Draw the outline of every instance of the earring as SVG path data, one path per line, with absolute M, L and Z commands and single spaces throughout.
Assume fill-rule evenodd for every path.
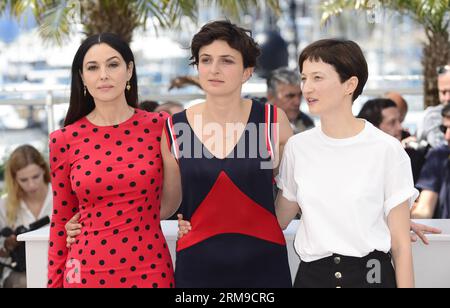
M 128 90 L 126 91 L 129 91 L 131 90 L 131 85 L 129 80 L 127 83 L 126 89 Z
M 84 96 L 88 95 L 87 94 L 87 88 L 84 84 Z

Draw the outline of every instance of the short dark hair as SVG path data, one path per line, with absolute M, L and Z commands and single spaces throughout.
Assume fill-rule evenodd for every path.
M 375 99 L 367 101 L 362 108 L 358 116 L 356 117 L 366 120 L 372 124 L 376 127 L 379 128 L 383 120 L 383 116 L 382 114 L 383 110 L 390 108 L 398 108 L 394 101 L 389 99 L 379 98 L 380 99 Z
M 83 62 L 86 54 L 93 46 L 104 43 L 119 52 L 128 66 L 133 61 L 133 74 L 130 81 L 131 88 L 130 91 L 126 90 L 125 94 L 128 105 L 134 108 L 137 108 L 138 102 L 138 86 L 135 61 L 134 56 L 128 44 L 116 34 L 110 33 L 102 33 L 87 38 L 80 46 L 74 58 L 71 71 L 72 75 L 69 110 L 65 119 L 64 126 L 67 126 L 76 122 L 94 110 L 95 104 L 93 97 L 87 92 L 85 97 L 83 82 L 79 72 L 83 72 Z
M 448 104 L 444 106 L 442 112 L 442 117 L 446 118 L 450 118 L 450 104 Z
M 299 64 L 300 72 L 303 71 L 304 62 L 308 60 L 317 62 L 321 60 L 326 63 L 333 66 L 339 75 L 342 83 L 343 83 L 353 77 L 357 77 L 359 82 L 355 92 L 352 98 L 354 102 L 362 93 L 365 85 L 368 79 L 368 66 L 362 50 L 358 44 L 352 41 L 336 39 L 325 39 L 313 43 L 304 49 L 299 58 Z
M 260 56 L 261 52 L 260 48 L 256 42 L 252 37 L 252 32 L 236 25 L 227 20 L 217 21 L 211 22 L 203 26 L 199 32 L 194 36 L 191 45 L 191 65 L 199 65 L 199 53 L 201 48 L 209 45 L 218 40 L 226 41 L 230 47 L 240 52 L 243 58 L 244 68 L 256 67 L 258 57 Z
M 159 105 L 159 103 L 155 101 L 147 100 L 145 100 L 139 104 L 139 109 L 144 110 L 148 112 L 154 112 L 155 110 Z

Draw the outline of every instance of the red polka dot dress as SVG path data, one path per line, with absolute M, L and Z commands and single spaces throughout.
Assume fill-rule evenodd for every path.
M 154 288 L 174 288 L 173 266 L 167 245 L 160 226 L 160 207 L 163 175 L 160 143 L 163 125 L 168 116 L 137 110 L 129 120 L 119 125 L 104 127 L 96 126 L 84 118 L 69 126 L 53 133 L 50 137 L 50 161 L 54 194 L 54 210 L 51 224 L 48 275 L 48 286 L 73 288 L 94 287 L 129 288 L 133 287 Z M 66 238 L 65 225 L 78 211 L 81 215 L 82 234 L 78 236 L 76 243 L 70 249 L 66 249 Z

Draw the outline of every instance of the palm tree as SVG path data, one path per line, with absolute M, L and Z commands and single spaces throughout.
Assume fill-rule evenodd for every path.
M 106 32 L 115 32 L 128 42 L 132 41 L 134 29 L 144 27 L 150 17 L 155 26 L 168 27 L 178 26 L 183 15 L 195 20 L 197 16 L 199 5 L 204 4 L 221 8 L 232 18 L 238 18 L 241 12 L 248 12 L 250 8 L 257 7 L 261 2 L 257 0 L 206 0 L 200 1 L 190 0 L 63 0 L 3 0 L 0 4 L 0 14 L 9 9 L 11 14 L 18 17 L 24 14 L 26 9 L 31 8 L 39 26 L 40 35 L 45 39 L 61 44 L 70 37 L 70 34 L 76 31 L 75 27 L 78 23 L 83 25 L 83 33 L 87 36 L 97 33 Z M 268 5 L 275 10 L 279 10 L 278 0 L 265 0 Z
M 427 40 L 424 45 L 423 57 L 422 61 L 424 77 L 424 106 L 433 106 L 439 104 L 439 99 L 437 85 L 437 74 L 436 67 L 448 64 L 450 60 L 449 26 L 450 22 L 450 0 L 328 0 L 322 5 L 323 11 L 323 22 L 328 21 L 332 16 L 339 15 L 343 10 L 358 9 L 373 11 L 378 4 L 387 9 L 393 10 L 411 17 L 424 27 Z

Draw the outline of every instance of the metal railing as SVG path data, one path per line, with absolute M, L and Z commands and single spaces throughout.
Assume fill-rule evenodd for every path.
M 55 86 L 47 87 L 45 86 L 33 89 L 25 89 L 20 86 L 4 86 L 0 88 L 0 106 L 28 106 L 45 107 L 47 114 L 47 122 L 49 132 L 54 131 L 56 127 L 54 107 L 63 104 L 68 104 L 69 98 L 70 88 L 66 86 Z M 398 88 L 389 86 L 375 89 L 368 88 L 364 91 L 363 96 L 370 97 L 376 97 L 383 96 L 386 92 L 393 91 L 401 93 L 402 95 L 415 96 L 423 96 L 423 87 L 418 87 Z M 191 101 L 204 98 L 203 94 L 156 94 L 141 97 L 142 100 L 169 101 L 177 101 L 183 103 L 187 103 Z M 395 83 L 410 82 L 421 83 L 423 80 L 422 76 L 415 75 L 413 76 L 377 76 L 373 77 L 369 80 L 369 84 L 378 83 Z M 243 94 L 259 97 L 266 96 L 264 85 L 263 87 L 258 87 L 256 92 L 254 86 L 252 91 Z M 37 96 L 37 98 L 26 98 L 20 97 L 25 94 L 31 96 Z M 7 97 L 2 100 L 1 97 Z M 141 88 L 145 85 L 140 85 Z

